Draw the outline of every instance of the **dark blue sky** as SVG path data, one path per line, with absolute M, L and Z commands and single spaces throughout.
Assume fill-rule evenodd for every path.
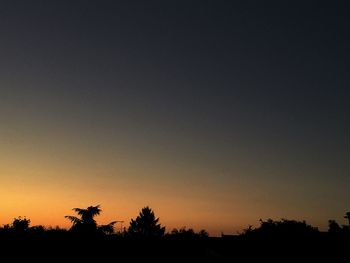
M 125 160 L 150 176 L 154 184 L 175 185 L 179 183 L 189 192 L 212 193 L 216 202 L 233 202 L 230 185 L 240 185 L 237 195 L 241 196 L 249 192 L 258 192 L 256 199 L 249 197 L 241 201 L 249 212 L 241 208 L 242 219 L 227 214 L 226 229 L 228 220 L 251 223 L 252 218 L 259 219 L 266 206 L 273 216 L 289 216 L 309 218 L 318 224 L 345 211 L 349 200 L 350 113 L 349 64 L 350 58 L 349 9 L 345 2 L 329 3 L 325 4 L 320 1 L 304 1 L 301 5 L 289 0 L 282 3 L 214 1 L 2 1 L 0 5 L 0 119 L 3 129 L 0 135 L 5 146 L 2 154 L 40 159 L 44 156 L 66 155 L 81 148 L 81 164 L 87 168 L 103 154 L 105 166 L 118 167 L 125 165 Z M 123 174 L 109 175 L 113 178 L 131 178 L 130 182 L 149 177 L 133 170 L 129 177 Z M 305 207 L 284 213 L 282 206 L 287 203 Z M 193 189 L 180 183 L 187 180 L 203 186 L 203 189 Z M 262 200 L 261 208 L 249 209 L 257 199 Z M 218 223 L 208 224 L 215 231 L 219 231 Z M 294 189 L 285 197 L 282 189 Z M 65 161 L 52 157 L 55 164 Z M 36 153 L 34 145 L 39 145 L 40 153 Z M 175 200 L 174 194 L 168 194 L 169 200 Z M 216 195 L 219 191 L 226 193 L 224 197 Z M 151 167 L 144 167 L 142 163 L 152 163 Z M 323 202 L 326 206 L 322 208 L 316 205 Z

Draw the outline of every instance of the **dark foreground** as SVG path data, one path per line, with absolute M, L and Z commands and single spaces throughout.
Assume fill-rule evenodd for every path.
M 350 239 L 348 235 L 333 235 L 329 233 L 320 233 L 312 237 L 265 237 L 253 238 L 241 236 L 232 236 L 220 238 L 190 239 L 175 239 L 141 240 L 122 238 L 118 236 L 85 237 L 79 236 L 46 236 L 0 237 L 0 251 L 2 258 L 0 262 L 55 262 L 59 261 L 64 262 L 171 262 L 252 262 L 256 261 L 269 262 L 315 262 L 319 260 L 331 262 L 348 262 L 350 247 Z

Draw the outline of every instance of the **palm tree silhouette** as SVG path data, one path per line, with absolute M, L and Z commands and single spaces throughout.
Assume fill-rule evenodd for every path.
M 76 212 L 80 217 L 81 218 L 74 216 L 68 215 L 64 217 L 68 219 L 73 223 L 71 230 L 74 231 L 82 233 L 95 233 L 93 232 L 113 233 L 113 227 L 116 222 L 115 221 L 108 223 L 110 224 L 98 226 L 96 221 L 94 218 L 101 213 L 102 209 L 101 211 L 100 205 L 96 205 L 98 206 L 90 206 L 85 209 L 79 208 L 73 208 L 72 210 Z
M 347 219 L 348 219 L 349 223 L 349 228 L 350 226 L 350 212 L 347 212 L 345 216 L 343 217 Z

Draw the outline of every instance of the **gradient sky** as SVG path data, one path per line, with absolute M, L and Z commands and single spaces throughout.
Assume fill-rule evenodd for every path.
M 98 221 L 125 220 L 125 227 L 144 205 L 149 205 L 167 228 L 187 226 L 198 230 L 205 227 L 212 235 L 236 232 L 250 225 L 257 225 L 260 218 L 304 220 L 325 230 L 329 219 L 335 219 L 344 224 L 343 214 L 350 209 L 350 138 L 350 62 L 349 8 L 340 2 L 338 6 L 322 5 L 320 0 L 297 5 L 292 0 L 276 5 L 261 2 L 245 4 L 227 1 L 0 1 L 0 224 L 10 223 L 15 216 L 28 216 L 34 224 L 70 226 L 64 215 L 72 213 L 70 208 L 101 204 L 103 212 Z

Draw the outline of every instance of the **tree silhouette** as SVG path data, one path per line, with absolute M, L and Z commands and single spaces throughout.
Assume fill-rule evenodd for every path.
M 96 205 L 98 206 L 89 206 L 89 207 L 85 209 L 79 208 L 73 208 L 72 210 L 76 212 L 80 217 L 72 216 L 69 215 L 64 217 L 69 219 L 73 224 L 71 230 L 75 232 L 84 233 L 95 233 L 99 232 L 108 233 L 113 233 L 115 221 L 108 223 L 110 224 L 98 226 L 97 223 L 94 218 L 101 213 L 102 209 L 101 211 L 100 205 Z
M 131 219 L 130 224 L 128 231 L 128 233 L 132 236 L 149 238 L 152 237 L 159 237 L 163 236 L 165 231 L 165 227 L 163 227 L 158 223 L 160 218 L 156 218 L 154 213 L 151 208 L 150 209 L 148 206 L 143 208 L 136 219 Z
M 202 238 L 208 238 L 209 237 L 209 233 L 204 229 L 202 229 L 198 232 L 198 236 Z
M 346 218 L 349 222 L 349 228 L 350 226 L 350 212 L 347 212 L 345 216 L 343 217 Z
M 20 215 L 19 217 L 14 219 L 12 224 L 12 228 L 15 232 L 22 233 L 28 231 L 30 223 L 30 219 L 25 218 L 27 217 L 22 218 Z
M 175 228 L 168 234 L 166 235 L 168 236 L 179 239 L 187 239 L 202 238 L 206 238 L 210 235 L 208 233 L 205 229 L 200 230 L 197 234 L 192 228 L 186 229 L 186 227 L 183 227 L 179 229 Z
M 114 224 L 117 222 L 115 221 L 111 222 L 109 224 L 103 225 L 99 225 L 97 228 L 98 231 L 103 233 L 106 234 L 110 234 L 114 233 Z
M 267 236 L 271 237 L 282 236 L 286 237 L 289 236 L 309 236 L 313 235 L 318 232 L 317 228 L 307 224 L 305 221 L 288 220 L 288 219 L 275 220 L 269 219 L 265 221 L 260 218 L 260 227 L 254 229 L 250 227 L 244 230 L 243 235 L 250 236 Z
M 329 226 L 328 232 L 333 233 L 338 233 L 342 231 L 342 229 L 339 225 L 335 220 L 329 220 L 328 223 L 328 228 Z

